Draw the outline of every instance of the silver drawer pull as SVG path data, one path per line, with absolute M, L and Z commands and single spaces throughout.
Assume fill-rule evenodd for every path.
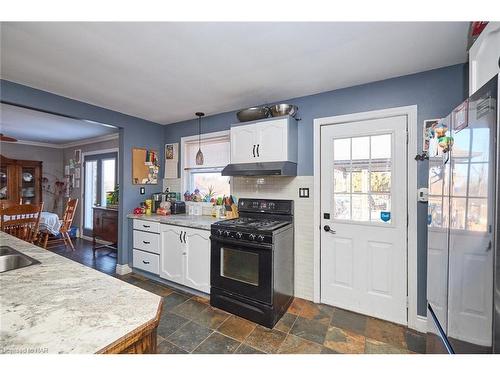
M 150 244 L 150 242 L 148 241 L 143 241 L 144 244 Z
M 142 262 L 145 264 L 150 264 L 150 262 L 148 261 L 143 260 Z

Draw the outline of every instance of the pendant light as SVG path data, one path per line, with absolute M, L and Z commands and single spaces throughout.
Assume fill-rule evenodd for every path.
M 203 165 L 204 163 L 204 158 L 203 154 L 201 150 L 201 119 L 205 114 L 201 112 L 196 112 L 195 115 L 198 116 L 199 138 L 199 149 L 196 155 L 196 165 Z

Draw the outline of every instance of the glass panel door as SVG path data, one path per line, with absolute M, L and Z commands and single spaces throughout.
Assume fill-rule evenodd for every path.
M 84 188 L 84 231 L 92 231 L 93 225 L 93 215 L 92 208 L 97 202 L 97 160 L 91 160 L 89 161 L 85 161 L 84 168 L 85 171 L 84 178 L 85 183 Z
M 22 167 L 21 172 L 21 199 L 23 204 L 30 204 L 34 203 L 36 198 L 35 175 L 35 168 L 31 167 Z
M 3 165 L 0 168 L 0 199 L 8 199 L 8 174 L 7 167 Z

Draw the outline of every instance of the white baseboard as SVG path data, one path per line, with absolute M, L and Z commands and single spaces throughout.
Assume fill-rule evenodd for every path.
M 131 266 L 130 268 L 128 264 L 117 264 L 116 267 L 116 273 L 120 275 L 124 275 L 132 272 Z
M 419 315 L 417 315 L 415 321 L 408 324 L 409 328 L 410 328 L 422 333 L 426 333 L 427 331 L 427 318 L 423 316 Z

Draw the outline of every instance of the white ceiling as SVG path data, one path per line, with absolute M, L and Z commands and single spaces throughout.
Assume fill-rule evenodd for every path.
M 193 118 L 196 111 L 213 114 L 242 108 L 418 72 L 465 62 L 468 22 L 361 23 L 134 23 L 2 23 L 2 36 L 1 73 L 2 78 L 163 124 Z
M 6 135 L 17 139 L 23 141 L 61 145 L 84 140 L 92 139 L 112 134 L 117 133 L 117 129 L 108 125 L 104 125 L 86 121 L 72 119 L 33 110 L 2 103 L 0 106 L 0 132 Z

